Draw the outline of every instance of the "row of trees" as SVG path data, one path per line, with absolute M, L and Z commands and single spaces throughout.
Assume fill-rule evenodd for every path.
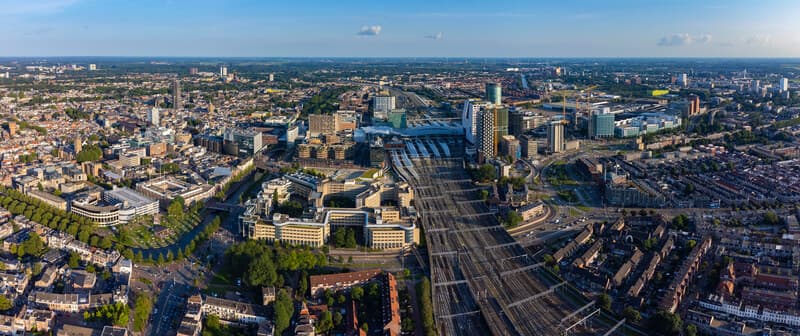
M 113 243 L 110 237 L 103 237 L 93 234 L 95 224 L 84 217 L 55 208 L 36 199 L 23 194 L 19 191 L 2 186 L 0 186 L 0 191 L 4 196 L 0 198 L 0 205 L 15 215 L 22 215 L 34 222 L 41 224 L 53 229 L 68 233 L 80 241 L 89 244 L 94 247 L 106 249 L 111 247 Z
M 431 286 L 429 279 L 425 277 L 416 285 L 416 289 L 424 330 L 425 336 L 435 336 L 437 333 L 433 317 L 433 308 Z

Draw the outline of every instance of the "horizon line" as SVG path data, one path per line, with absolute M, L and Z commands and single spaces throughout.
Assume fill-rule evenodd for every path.
M 175 56 L 153 55 L 46 55 L 24 55 L 6 56 L 0 55 L 0 59 L 25 58 L 154 58 L 158 59 L 171 58 L 203 58 L 208 59 L 215 58 L 238 59 L 451 59 L 449 58 L 458 59 L 754 59 L 795 59 L 800 60 L 800 56 L 519 56 L 515 57 L 509 56 Z

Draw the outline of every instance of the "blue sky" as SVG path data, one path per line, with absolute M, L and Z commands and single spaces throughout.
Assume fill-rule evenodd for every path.
M 660 57 L 664 56 L 691 57 L 800 57 L 800 0 L 704 0 L 506 1 L 498 0 L 472 1 L 418 0 L 370 1 L 331 0 L 327 1 L 147 0 L 127 1 L 105 0 L 0 0 L 0 56 L 315 56 L 362 57 L 413 56 L 474 57 Z

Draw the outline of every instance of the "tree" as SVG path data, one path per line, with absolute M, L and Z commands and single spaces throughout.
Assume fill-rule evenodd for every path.
M 611 306 L 611 300 L 610 296 L 604 293 L 598 296 L 597 300 L 597 304 L 602 308 L 608 310 L 610 310 Z
M 303 206 L 299 202 L 295 201 L 286 201 L 277 206 L 276 212 L 284 214 L 294 218 L 297 218 L 301 216 L 303 212 Z
M 152 299 L 148 296 L 140 292 L 136 297 L 134 304 L 134 331 L 140 332 L 144 330 L 150 314 L 153 307 Z
M 473 175 L 474 179 L 475 179 L 481 182 L 488 182 L 496 179 L 496 171 L 495 167 L 489 164 L 484 164 L 475 171 Z
M 506 219 L 505 221 L 506 227 L 513 228 L 517 226 L 522 220 L 522 218 L 516 211 L 512 210 L 508 210 L 506 213 Z
M 343 320 L 343 317 L 341 313 L 337 310 L 333 315 L 333 318 L 334 326 L 339 327 L 341 324 Z
M 345 245 L 346 234 L 345 230 L 347 229 L 339 227 L 334 233 L 334 244 L 338 247 L 344 247 Z
M 363 287 L 360 286 L 356 286 L 352 288 L 351 292 L 351 296 L 353 300 L 357 301 L 361 301 L 364 295 L 364 291 Z
M 349 248 L 353 248 L 357 247 L 357 243 L 356 239 L 355 232 L 352 228 L 347 228 L 346 231 L 345 247 Z
M 672 224 L 675 229 L 684 231 L 688 228 L 687 217 L 686 215 L 682 214 L 679 215 L 673 218 L 672 223 Z
M 277 274 L 275 266 L 270 256 L 263 254 L 261 256 L 252 261 L 248 267 L 245 278 L 244 277 L 245 282 L 252 286 L 262 286 L 273 285 L 277 279 Z
M 104 249 L 108 249 L 112 247 L 112 242 L 110 238 L 106 236 L 105 236 L 101 238 L 98 244 L 100 248 Z
M 13 302 L 4 295 L 0 295 L 0 311 L 5 311 L 11 309 L 13 306 Z
M 622 313 L 622 316 L 629 321 L 635 322 L 639 322 L 641 319 L 641 315 L 639 311 L 630 306 L 626 306 Z
M 167 212 L 168 218 L 178 220 L 182 220 L 184 217 L 184 200 L 181 196 L 176 196 L 170 203 L 168 207 Z
M 646 323 L 647 331 L 648 331 L 655 335 L 676 335 L 680 334 L 682 327 L 682 322 L 679 316 L 665 311 L 659 311 L 659 312 L 651 316 Z
M 763 221 L 764 225 L 768 225 L 772 226 L 780 224 L 781 222 L 780 218 L 776 215 L 776 213 L 772 211 L 767 211 L 769 212 L 764 213 L 762 223 Z
M 281 289 L 276 296 L 276 300 L 274 304 L 275 326 L 274 330 L 276 335 L 282 335 L 284 331 L 289 327 L 291 318 L 293 314 L 294 310 L 293 304 L 291 299 L 285 290 Z
M 304 297 L 306 293 L 308 290 L 308 274 L 305 270 L 301 272 L 298 282 L 298 293 L 300 297 Z
M 76 159 L 79 163 L 86 162 L 94 162 L 99 161 L 102 157 L 102 151 L 98 145 L 94 144 L 88 144 L 85 146 L 83 146 L 81 151 L 77 154 Z
M 685 328 L 685 336 L 696 336 L 697 334 L 697 329 L 696 325 L 692 324 L 688 324 Z
M 326 311 L 322 313 L 322 314 L 317 324 L 316 330 L 318 334 L 324 334 L 328 332 L 333 329 L 334 325 L 332 315 L 330 311 Z

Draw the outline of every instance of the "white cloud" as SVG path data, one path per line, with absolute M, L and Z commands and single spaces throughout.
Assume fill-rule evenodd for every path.
M 366 36 L 376 36 L 380 34 L 382 29 L 381 25 L 377 25 L 369 26 L 365 25 L 361 27 L 361 28 L 357 34 L 357 35 Z
M 751 36 L 747 38 L 745 42 L 747 45 L 754 46 L 764 46 L 770 44 L 771 40 L 771 35 L 758 35 L 754 36 Z
M 427 35 L 424 37 L 428 39 L 439 40 L 443 38 L 443 32 L 437 32 L 437 33 L 431 35 Z
M 706 44 L 712 41 L 712 35 L 708 34 L 693 35 L 686 33 L 680 34 L 674 34 L 669 36 L 665 36 L 660 39 L 657 46 L 682 46 L 694 44 Z

